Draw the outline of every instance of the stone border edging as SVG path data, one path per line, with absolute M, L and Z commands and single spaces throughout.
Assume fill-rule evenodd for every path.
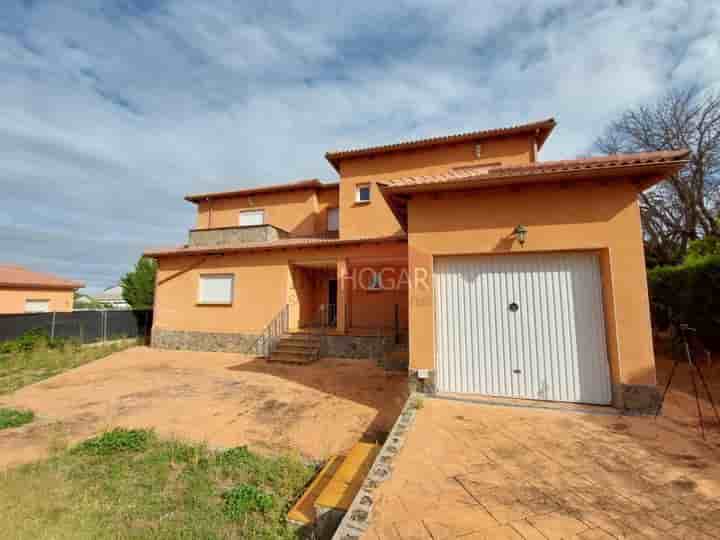
M 331 540 L 359 540 L 368 528 L 371 522 L 372 513 L 375 503 L 374 493 L 381 483 L 389 479 L 392 473 L 393 462 L 405 443 L 408 432 L 414 422 L 418 408 L 418 400 L 424 399 L 424 395 L 413 392 L 408 398 L 400 414 L 375 460 L 359 491 L 356 495 Z

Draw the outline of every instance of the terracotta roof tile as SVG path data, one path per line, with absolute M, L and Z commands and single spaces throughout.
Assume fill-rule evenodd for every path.
M 157 248 L 146 250 L 144 256 L 153 257 L 173 255 L 202 254 L 268 250 L 294 248 L 317 247 L 327 247 L 369 243 L 381 243 L 403 241 L 407 239 L 407 235 L 403 233 L 389 236 L 348 239 L 329 238 L 320 236 L 287 238 L 268 242 L 239 243 L 216 246 L 186 246 Z
M 85 283 L 69 280 L 47 273 L 33 271 L 18 265 L 6 264 L 0 264 L 0 286 L 13 287 L 45 288 L 56 289 L 76 289 L 84 287 Z
M 503 178 L 530 176 L 537 176 L 587 170 L 593 170 L 641 165 L 651 165 L 682 161 L 689 156 L 689 150 L 673 150 L 669 151 L 648 152 L 631 154 L 618 154 L 606 156 L 554 161 L 538 162 L 522 166 L 492 167 L 483 166 L 452 169 L 439 174 L 420 176 L 410 176 L 387 180 L 381 183 L 387 191 L 399 190 L 404 187 L 417 186 L 429 184 L 441 184 L 475 180 L 487 180 Z
M 339 186 L 339 182 L 330 182 L 324 183 L 317 179 L 307 179 L 288 183 L 235 190 L 219 192 L 211 192 L 199 194 L 193 194 L 185 196 L 185 200 L 191 202 L 199 202 L 203 200 L 260 194 L 303 189 L 319 189 L 334 188 Z
M 384 145 L 327 152 L 325 156 L 337 171 L 339 162 L 345 158 L 371 155 L 409 149 L 427 147 L 451 143 L 455 143 L 472 140 L 478 140 L 493 137 L 525 133 L 530 133 L 536 130 L 540 130 L 540 136 L 538 142 L 538 149 L 542 146 L 556 124 L 554 118 L 550 118 L 540 121 L 501 128 L 490 129 L 424 139 L 414 140 Z

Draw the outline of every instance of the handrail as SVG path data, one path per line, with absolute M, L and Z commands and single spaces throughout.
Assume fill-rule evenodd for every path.
M 287 332 L 289 328 L 289 305 L 285 304 L 284 306 L 268 324 L 258 337 L 248 349 L 248 352 L 257 351 L 261 351 L 259 355 L 265 357 L 269 357 L 278 338 Z
M 326 328 L 336 326 L 337 322 L 337 304 L 320 304 L 317 309 L 310 324 L 314 327 Z

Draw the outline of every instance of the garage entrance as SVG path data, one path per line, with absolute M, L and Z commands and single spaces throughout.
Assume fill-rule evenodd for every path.
M 470 393 L 519 398 L 599 404 L 610 404 L 611 394 L 598 256 L 593 253 L 570 253 L 436 257 L 434 267 L 437 386 L 440 392 Z

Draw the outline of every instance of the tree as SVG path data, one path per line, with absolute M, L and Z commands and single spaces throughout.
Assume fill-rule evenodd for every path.
M 123 297 L 133 309 L 150 309 L 153 307 L 155 287 L 155 280 L 157 269 L 156 262 L 152 259 L 141 257 L 136 264 L 134 270 L 125 275 L 121 280 L 121 284 Z
M 655 103 L 629 109 L 612 122 L 594 144 L 596 150 L 609 154 L 686 148 L 691 150 L 690 163 L 683 170 L 640 195 L 640 207 L 646 242 L 646 252 L 649 265 L 678 263 L 686 253 L 689 243 L 707 235 L 719 236 L 718 216 L 720 177 L 720 94 L 702 90 L 695 85 L 687 88 L 670 90 Z

